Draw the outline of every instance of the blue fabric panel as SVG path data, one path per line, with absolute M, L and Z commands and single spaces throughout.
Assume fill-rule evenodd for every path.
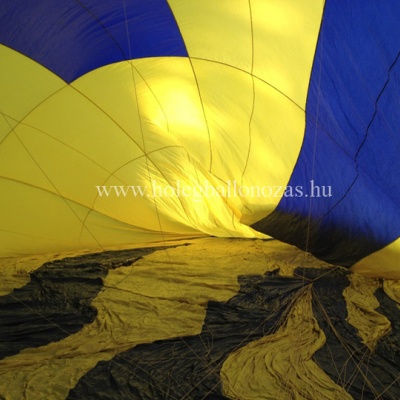
M 177 24 L 166 0 L 84 0 L 65 0 L 61 1 L 41 0 L 1 0 L 0 5 L 0 17 L 2 21 L 0 28 L 0 43 L 23 53 L 46 67 L 68 82 L 72 81 L 92 70 L 111 63 L 136 58 L 163 56 L 187 56 L 187 52 Z M 124 2 L 127 8 L 125 13 Z
M 308 197 L 283 198 L 274 214 L 257 224 L 256 228 L 303 247 L 324 258 L 346 264 L 349 260 L 353 262 L 393 241 L 400 236 L 400 189 L 398 174 L 400 170 L 400 75 L 398 58 L 400 49 L 400 2 L 391 1 L 339 0 L 327 0 L 311 77 L 306 108 L 306 132 L 301 152 L 290 181 L 289 186 L 302 185 Z M 310 180 L 316 185 L 332 187 L 332 198 L 311 198 Z M 287 216 L 288 228 L 280 233 L 277 224 L 282 223 L 282 216 Z

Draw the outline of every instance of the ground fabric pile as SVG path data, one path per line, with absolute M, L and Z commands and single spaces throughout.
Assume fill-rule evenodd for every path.
M 287 399 L 397 399 L 400 393 L 399 370 L 399 306 L 400 286 L 398 282 L 368 278 L 322 262 L 291 246 L 275 241 L 209 238 L 173 243 L 170 247 L 125 250 L 78 256 L 48 262 L 31 272 L 30 282 L 23 273 L 30 260 L 21 262 L 13 273 L 15 286 L 22 286 L 1 297 L 0 393 L 3 398 L 96 399 Z

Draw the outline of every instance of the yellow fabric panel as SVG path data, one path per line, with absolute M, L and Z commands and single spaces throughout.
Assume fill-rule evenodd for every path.
M 0 179 L 2 193 L 0 197 L 1 221 L 1 225 L 3 256 L 9 256 L 21 254 L 37 253 L 59 249 L 61 242 L 64 249 L 70 249 L 79 246 L 79 238 L 82 227 L 82 223 L 68 205 L 64 199 L 52 193 L 10 180 Z M 97 245 L 92 236 L 86 245 L 91 246 Z
M 213 178 L 200 164 L 193 161 L 181 164 L 174 163 L 178 155 L 183 159 L 188 158 L 186 153 L 183 149 L 167 148 L 162 151 L 156 152 L 149 156 L 154 165 L 162 167 L 162 179 L 156 181 L 157 185 L 163 186 L 163 178 L 165 186 L 176 188 L 177 193 L 182 193 L 178 196 L 159 196 L 156 189 L 156 200 L 160 214 L 164 212 L 172 218 L 211 235 L 222 236 L 265 237 L 265 235 L 257 233 L 249 227 L 240 223 L 234 209 L 229 207 L 229 203 L 214 190 Z M 155 170 L 152 176 L 157 176 Z
M 249 123 L 252 112 L 253 89 L 251 75 L 227 65 L 194 59 L 192 61 L 193 69 L 199 88 L 199 93 L 204 109 L 210 136 L 212 157 L 211 171 L 224 182 L 236 180 L 240 181 L 247 159 L 247 149 L 249 145 Z
M 253 74 L 267 82 L 283 94 L 291 99 L 304 109 L 306 102 L 309 80 L 325 1 L 321 0 L 268 0 L 251 0 L 254 38 L 254 65 Z
M 174 222 L 174 230 L 170 232 L 166 230 L 161 232 L 148 230 L 125 223 L 96 211 L 90 210 L 75 203 L 45 192 L 31 190 L 21 185 L 14 187 L 6 184 L 1 186 L 6 190 L 14 190 L 14 195 L 5 194 L 1 196 L 0 207 L 9 212 L 2 218 L 2 225 L 0 229 L 0 242 L 3 248 L 2 257 L 13 257 L 50 252 L 65 251 L 77 249 L 94 249 L 100 251 L 111 246 L 120 245 L 128 245 L 132 243 L 143 244 L 151 242 L 161 242 L 189 236 L 190 237 L 204 235 L 193 229 L 181 226 Z M 33 203 L 25 202 L 28 197 L 32 199 Z M 40 205 L 32 211 L 32 204 Z M 10 213 L 13 209 L 18 209 L 18 213 Z M 20 196 L 17 200 L 13 196 Z
M 111 246 L 122 245 L 127 246 L 131 244 L 142 245 L 153 242 L 154 243 L 177 239 L 184 237 L 189 237 L 204 236 L 204 234 L 191 228 L 180 225 L 174 221 L 171 231 L 166 230 L 160 231 L 147 230 L 137 226 L 123 222 L 107 216 L 95 211 L 90 211 L 84 225 L 91 231 L 89 232 L 94 232 L 97 241 L 103 248 L 107 248 Z M 166 226 L 162 222 L 161 226 Z
M 400 249 L 400 238 L 399 238 L 385 247 L 365 257 L 353 265 L 351 269 L 353 271 L 371 277 L 380 277 L 395 280 L 400 280 L 400 272 L 398 268 Z M 375 267 L 379 264 L 379 270 Z
M 136 87 L 141 115 L 142 127 L 146 143 L 146 151 L 151 152 L 162 147 L 176 144 L 184 146 L 189 154 L 195 156 L 198 161 L 205 165 L 209 164 L 209 140 L 199 95 L 191 64 L 188 58 L 169 57 L 167 58 L 154 58 L 134 60 L 132 64 L 137 72 Z
M 242 200 L 245 206 L 253 211 L 241 220 L 248 224 L 254 223 L 274 210 L 281 198 L 295 166 L 302 143 L 305 124 L 304 112 L 275 90 L 261 81 L 255 79 L 255 97 L 254 112 L 250 127 L 251 141 L 247 166 L 243 176 L 243 186 L 267 187 L 260 195 L 248 196 Z
M 207 234 L 225 236 L 265 237 L 240 222 L 243 201 L 197 191 L 198 187 L 208 186 L 212 189 L 221 182 L 206 170 L 210 159 L 210 137 L 192 65 L 187 58 L 161 58 L 119 63 L 103 67 L 78 79 L 72 86 L 65 86 L 39 104 L 18 123 L 2 144 L 0 152 L 7 154 L 0 163 L 0 175 L 26 188 L 10 191 L 3 184 L 2 189 L 8 191 L 7 204 L 1 211 L 8 215 L 4 220 L 3 235 L 10 231 L 10 237 L 3 242 L 3 255 L 23 254 L 47 251 L 106 246 L 118 243 L 142 243 L 149 240 L 161 240 L 166 236 Z M 232 152 L 223 151 L 225 136 L 220 133 L 225 127 L 212 125 L 215 135 L 215 146 L 221 150 L 216 156 L 216 175 L 223 174 L 227 156 L 232 160 L 232 179 L 239 179 L 244 163 L 243 157 L 235 162 L 236 154 L 243 145 L 239 130 L 232 137 Z M 134 186 L 148 191 L 143 195 L 120 195 L 100 196 L 97 188 L 104 185 L 126 188 Z M 243 73 L 234 72 L 234 79 L 228 79 L 216 89 L 204 85 L 210 96 L 220 93 L 225 99 L 233 95 L 229 85 L 242 81 Z M 153 184 L 168 190 L 185 187 L 192 191 L 192 195 L 164 196 L 153 197 L 151 190 Z M 13 205 L 11 199 L 22 191 L 27 198 L 30 190 L 35 191 L 31 205 L 17 200 Z M 215 64 L 212 69 L 204 68 L 201 73 L 213 73 L 218 81 L 221 77 L 221 66 Z M 40 79 L 52 81 L 52 75 L 48 70 Z M 247 121 L 251 112 L 248 108 L 236 122 L 243 118 Z M 14 117 L 7 117 L 5 130 L 10 124 L 17 121 Z M 216 119 L 215 111 L 208 110 L 211 119 Z M 166 71 L 170 73 L 171 79 L 163 80 Z M 246 74 L 244 89 L 251 81 Z M 29 236 L 36 237 L 31 242 L 24 243 Z M 25 87 L 21 97 L 31 88 Z M 113 102 L 109 100 L 115 97 L 119 100 Z
M 107 114 L 110 103 L 95 105 L 84 89 L 91 85 L 101 89 L 96 92 L 101 100 L 113 98 L 121 85 L 118 68 L 114 65 L 109 68 L 118 74 L 111 77 L 107 69 L 99 71 L 109 79 L 103 79 L 105 87 L 99 84 L 88 74 L 75 83 L 76 88 L 67 87 L 62 81 L 57 93 L 52 96 L 42 90 L 47 88 L 55 90 L 53 81 L 59 82 L 49 71 L 17 53 L 12 52 L 10 64 L 3 63 L 2 67 L 8 66 L 7 74 L 8 80 L 0 83 L 9 91 L 5 83 L 13 82 L 18 89 L 20 98 L 29 98 L 33 85 L 18 86 L 24 75 L 41 81 L 41 88 L 32 99 L 31 107 L 35 109 L 25 117 L 9 108 L 2 109 L 13 115 L 1 118 L 3 140 L 0 150 L 0 175 L 6 179 L 1 179 L 2 200 L 2 222 L 1 231 L 2 255 L 7 256 L 75 248 L 90 248 L 120 243 L 152 241 L 183 234 L 199 234 L 191 227 L 182 227 L 180 223 L 163 223 L 165 233 L 161 233 L 154 204 L 146 201 L 148 212 L 130 201 L 129 208 L 123 207 L 121 199 L 108 201 L 107 208 L 99 208 L 100 214 L 90 211 L 95 205 L 97 193 L 94 185 L 102 185 L 121 167 L 137 157 L 143 157 L 143 153 L 131 137 L 133 126 L 128 136 L 117 117 L 122 108 L 118 102 L 113 103 L 117 114 L 116 121 Z M 126 105 L 122 114 L 131 115 L 126 109 L 134 109 L 130 96 L 133 86 L 125 84 L 125 91 L 121 91 L 121 98 L 125 94 L 129 98 L 121 101 Z M 11 73 L 15 63 L 19 63 L 26 69 L 17 75 Z M 113 184 L 119 185 L 133 183 L 128 180 L 124 182 L 113 178 Z M 125 63 L 125 71 L 131 72 Z M 154 222 L 151 226 L 149 220 Z
M 7 47 L 0 45 L 0 86 L 1 90 L 0 103 L 0 112 L 13 118 L 19 121 L 27 114 L 43 101 L 66 85 L 66 83 L 54 74 L 50 74 L 47 69 L 34 62 L 27 57 Z
M 144 145 L 141 130 L 140 118 L 135 90 L 135 81 L 140 77 L 136 74 L 131 62 L 122 62 L 103 67 L 93 71 L 81 77 L 76 81 L 71 83 L 71 86 L 88 99 L 109 119 L 108 124 L 112 121 L 121 130 L 120 135 L 126 134 L 131 140 L 131 145 L 126 138 L 126 145 L 131 152 L 140 154 L 136 146 L 143 151 Z
M 216 61 L 228 64 L 244 70 L 250 73 L 252 65 L 252 43 L 251 22 L 249 6 L 248 0 L 219 0 L 217 8 L 214 0 L 206 0 L 191 2 L 179 0 L 168 0 L 168 1 L 176 19 L 190 57 Z M 247 19 L 242 16 L 248 15 Z
M 141 150 L 123 130 L 103 111 L 94 103 L 69 86 L 62 90 L 43 103 L 22 122 L 39 130 L 35 136 L 51 144 L 48 146 L 56 146 L 56 142 L 70 153 L 65 159 L 72 168 L 75 161 L 79 159 L 90 168 L 96 168 L 104 172 L 110 173 L 133 158 L 144 154 Z M 42 151 L 44 156 L 52 156 L 47 149 Z M 60 163 L 64 158 L 61 156 Z M 87 189 L 79 186 L 83 190 Z
M 223 181 L 238 179 L 241 186 L 286 186 L 298 157 L 303 138 L 305 126 L 304 112 L 310 75 L 323 11 L 323 1 L 307 1 L 306 7 L 295 0 L 275 1 L 220 1 L 217 12 L 213 1 L 202 1 L 195 4 L 172 0 L 170 4 L 178 23 L 192 62 L 210 133 L 212 157 L 211 171 Z M 240 211 L 242 223 L 251 224 L 272 212 L 280 200 L 283 189 L 278 196 L 272 196 L 266 199 L 262 196 L 246 197 L 240 201 L 231 200 Z M 248 14 L 248 20 L 242 16 Z
M 0 144 L 7 138 L 12 131 L 14 127 L 19 123 L 15 120 L 6 116 L 6 115 L 1 113 L 1 109 L 0 111 Z
M 1 178 L 14 180 L 14 181 L 34 187 L 41 188 L 48 191 L 54 192 L 54 188 L 26 147 L 20 138 L 13 131 L 3 142 L 0 147 L 0 164 Z
M 176 18 L 190 57 L 211 60 L 233 66 L 253 74 L 266 81 L 301 106 L 305 106 L 310 74 L 323 11 L 324 1 L 306 0 L 302 2 L 295 0 L 274 0 L 270 1 L 260 0 L 219 0 L 217 10 L 213 0 L 204 0 L 197 2 L 187 2 L 180 0 L 168 0 Z
M 160 231 L 182 233 L 195 232 L 195 230 L 190 228 L 190 224 L 177 196 L 173 195 L 172 189 L 160 189 L 170 185 L 160 174 L 160 172 L 150 160 L 146 164 L 146 159 L 143 157 L 128 164 L 122 168 L 113 176 L 109 177 L 104 183 L 111 186 L 117 186 L 124 182 L 134 183 L 133 187 L 128 191 L 126 197 L 121 190 L 119 197 L 114 190 L 109 197 L 98 195 L 93 205 L 94 209 L 121 221 L 134 226 L 140 227 L 145 231 Z M 175 151 L 169 158 L 165 157 L 165 160 L 174 160 L 176 157 Z M 154 185 L 150 182 L 149 175 L 154 178 Z M 160 158 L 162 158 L 165 152 L 161 153 Z M 156 158 L 155 153 L 152 157 Z M 155 195 L 153 198 L 153 191 Z
M 68 199 L 72 199 L 81 204 L 86 206 L 91 205 L 95 195 L 94 186 L 97 182 L 102 182 L 107 178 L 108 172 L 79 152 L 61 142 L 41 133 L 41 131 L 36 131 L 29 126 L 20 124 L 15 131 L 29 153 L 27 157 L 32 158 L 39 167 L 42 173 L 51 184 L 53 193 Z M 21 169 L 25 166 L 21 164 Z
M 352 398 L 343 388 L 335 384 L 312 359 L 314 353 L 325 344 L 325 334 L 320 328 L 312 313 L 312 288 L 310 287 L 294 303 L 286 320 L 275 334 L 269 335 L 250 343 L 229 355 L 222 367 L 220 373 L 224 395 L 232 399 L 250 400 L 254 399 L 263 400 L 295 399 L 299 400 L 316 399 L 328 399 L 335 400 Z
M 280 190 L 276 197 L 273 187 L 286 186 L 294 167 L 302 142 L 304 126 L 304 112 L 266 83 L 257 79 L 254 80 L 254 89 L 251 75 L 225 65 L 198 60 L 193 60 L 193 67 L 199 87 L 210 135 L 212 156 L 211 172 L 225 183 L 230 182 L 232 188 L 235 181 L 238 188 L 243 187 L 244 196 L 240 196 L 239 189 L 236 196 L 232 196 L 230 200 L 238 209 L 243 223 L 251 224 L 275 209 L 284 191 Z M 266 186 L 270 187 L 273 193 L 270 197 L 265 196 L 261 190 Z M 287 141 L 287 132 L 291 132 L 291 140 Z M 269 193 L 269 189 L 265 188 L 265 193 Z

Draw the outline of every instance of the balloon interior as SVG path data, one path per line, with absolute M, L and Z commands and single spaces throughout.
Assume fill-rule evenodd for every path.
M 0 399 L 305 399 L 400 399 L 400 187 L 399 183 L 400 155 L 400 3 L 395 1 L 271 0 L 63 0 L 1 0 L 0 8 Z

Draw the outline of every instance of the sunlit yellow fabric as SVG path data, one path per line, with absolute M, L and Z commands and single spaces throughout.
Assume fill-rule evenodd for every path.
M 199 94 L 203 101 L 211 142 L 212 155 L 209 169 L 224 181 L 231 180 L 233 174 L 245 187 L 260 186 L 278 186 L 287 184 L 298 156 L 303 137 L 305 122 L 304 114 L 310 73 L 323 9 L 323 2 L 316 3 L 308 0 L 306 4 L 291 0 L 276 2 L 254 1 L 250 2 L 222 1 L 216 11 L 214 1 L 206 0 L 195 4 L 171 0 L 170 4 L 179 25 L 188 50 L 199 87 Z M 242 222 L 251 224 L 273 211 L 280 200 L 280 196 L 249 197 L 243 199 L 240 205 L 236 203 L 240 210 Z M 238 151 L 233 154 L 236 161 L 234 166 L 220 155 L 231 148 L 233 142 Z M 222 134 L 226 142 L 217 140 Z M 304 9 L 314 9 L 309 13 L 304 13 Z M 220 70 L 213 64 L 221 64 Z
M 305 125 L 304 108 L 322 10 L 317 8 L 309 17 L 301 14 L 295 1 L 286 1 L 280 11 L 259 1 L 249 3 L 240 1 L 221 2 L 219 10 L 208 0 L 193 4 L 172 0 L 170 4 L 188 49 L 189 57 L 154 57 L 115 63 L 92 71 L 68 85 L 48 70 L 22 54 L 1 45 L 0 88 L 0 188 L 3 194 L 0 201 L 2 219 L 0 256 L 8 256 L 163 240 L 170 237 L 202 235 L 249 237 L 265 237 L 247 226 L 274 211 L 282 194 L 270 196 L 260 192 L 260 188 L 286 185 L 294 168 L 303 138 Z M 141 187 L 142 193 L 101 195 L 96 186 Z M 297 38 L 294 52 L 291 46 L 293 35 Z
M 249 1 L 233 0 L 219 0 L 217 8 L 214 0 L 206 0 L 191 2 L 179 0 L 167 0 L 176 19 L 190 57 L 208 60 L 226 64 L 250 73 L 252 68 L 252 31 L 249 5 Z
M 266 82 L 280 92 L 279 96 L 285 96 L 300 107 L 305 108 L 308 85 L 308 79 L 314 58 L 314 54 L 324 6 L 324 1 L 306 0 L 302 1 L 290 0 L 277 0 L 271 1 L 257 0 L 251 2 L 254 39 L 254 65 L 253 74 Z M 296 131 L 289 136 L 294 137 Z

